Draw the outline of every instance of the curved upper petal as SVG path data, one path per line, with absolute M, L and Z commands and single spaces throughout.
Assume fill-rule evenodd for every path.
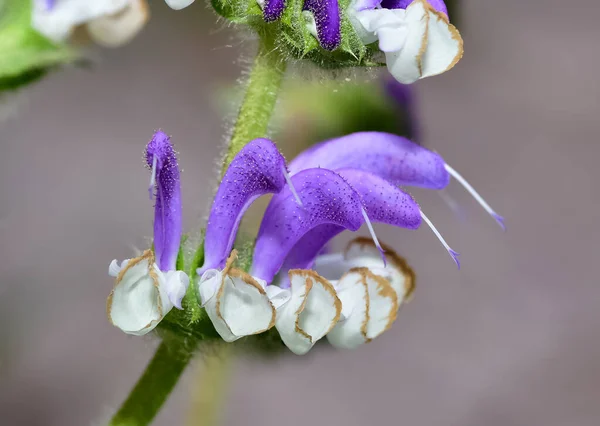
M 342 177 L 330 170 L 317 168 L 305 170 L 292 177 L 292 181 L 302 202 L 302 206 L 298 205 L 291 190 L 287 187 L 280 193 L 274 196 L 266 210 L 259 230 L 253 257 L 252 275 L 270 283 L 281 267 L 288 253 L 302 238 L 306 234 L 320 225 L 330 224 L 354 231 L 358 230 L 363 222 L 360 197 Z
M 383 179 L 371 173 L 356 169 L 342 169 L 336 171 L 358 194 L 371 222 L 378 222 L 409 229 L 417 229 L 421 223 L 420 209 L 417 203 L 410 195 Z M 312 267 L 317 256 L 329 241 L 346 229 L 336 224 L 324 224 L 314 228 L 305 234 L 294 246 L 289 252 L 282 267 L 283 270 L 294 269 L 308 269 Z M 377 261 L 381 262 L 380 256 Z
M 303 152 L 289 164 L 290 173 L 295 174 L 305 169 L 319 167 L 335 170 L 345 168 L 355 168 L 370 172 L 381 177 L 396 185 L 403 185 L 423 187 L 433 189 L 441 189 L 448 185 L 450 176 L 445 167 L 445 162 L 441 156 L 420 146 L 401 136 L 380 132 L 358 132 L 352 134 L 329 140 L 316 145 Z
M 155 190 L 156 199 L 155 204 L 154 231 L 154 247 L 157 263 L 162 271 L 174 270 L 176 266 L 176 261 L 180 245 L 182 226 L 182 209 L 179 168 L 176 153 L 168 135 L 159 129 L 146 147 L 145 158 L 149 168 L 155 167 L 155 179 L 156 183 Z
M 239 224 L 244 213 L 253 201 L 266 193 L 279 193 L 285 185 L 285 160 L 271 140 L 259 138 L 250 142 L 236 155 L 226 172 L 219 187 L 212 206 L 206 229 L 205 243 L 205 262 L 200 272 L 215 268 L 219 269 L 223 267 L 232 249 Z

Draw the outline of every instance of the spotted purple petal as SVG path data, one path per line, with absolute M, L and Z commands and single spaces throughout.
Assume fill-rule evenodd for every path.
M 417 229 L 421 223 L 421 218 L 419 206 L 411 196 L 394 185 L 379 177 L 370 173 L 356 169 L 343 169 L 337 171 L 358 194 L 369 218 L 373 222 L 378 222 L 409 229 Z M 296 269 L 308 269 L 312 267 L 315 259 L 329 241 L 346 229 L 338 225 L 326 224 L 317 227 L 306 233 L 290 251 L 285 260 L 281 270 Z
M 345 168 L 355 168 L 370 172 L 394 184 L 423 187 L 433 189 L 442 189 L 448 185 L 450 176 L 445 167 L 445 163 L 441 156 L 422 147 L 403 137 L 387 133 L 377 132 L 358 132 L 318 144 L 303 152 L 289 164 L 289 170 L 292 175 L 305 169 L 321 167 L 333 170 Z
M 265 0 L 264 4 L 263 13 L 263 17 L 266 22 L 271 22 L 279 19 L 284 11 L 285 5 L 285 0 Z
M 180 244 L 182 223 L 182 210 L 180 184 L 180 174 L 176 154 L 169 137 L 163 131 L 157 130 L 147 145 L 145 153 L 145 161 L 152 170 L 153 189 L 156 197 L 155 206 L 154 229 L 154 247 L 157 264 L 162 271 L 175 270 L 177 256 Z
M 338 0 L 305 0 L 304 5 L 304 10 L 312 12 L 314 17 L 319 41 L 322 47 L 327 50 L 335 50 L 339 45 L 341 41 L 341 21 Z
M 405 9 L 415 0 L 382 0 L 381 5 L 383 8 L 390 9 Z M 448 17 L 448 11 L 446 6 L 443 0 L 428 0 L 428 2 L 432 8 L 439 12 L 443 13 Z
M 265 194 L 280 192 L 285 185 L 285 160 L 271 140 L 259 138 L 249 142 L 235 157 L 226 172 L 219 187 L 212 206 L 206 229 L 205 246 L 205 262 L 200 272 L 214 268 L 222 268 L 232 249 L 240 222 L 244 213 L 254 200 Z
M 299 173 L 291 179 L 302 201 L 302 207 L 297 204 L 289 187 L 284 188 L 280 193 L 274 196 L 265 212 L 258 234 L 253 258 L 252 275 L 268 282 L 272 281 L 275 275 L 280 269 L 288 253 L 302 238 L 305 234 L 322 225 L 332 225 L 355 231 L 359 229 L 363 221 L 360 197 L 342 177 L 332 171 L 324 169 L 308 169 Z

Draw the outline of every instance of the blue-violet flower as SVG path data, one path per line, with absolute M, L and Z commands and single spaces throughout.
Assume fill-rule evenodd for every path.
M 154 252 L 148 249 L 139 257 L 125 260 L 119 265 L 116 260 L 111 261 L 108 274 L 116 278 L 115 285 L 107 300 L 107 314 L 110 322 L 128 334 L 143 335 L 152 330 L 174 306 L 181 309 L 181 302 L 189 283 L 189 278 L 184 272 L 176 270 L 176 262 L 181 239 L 181 223 L 182 219 L 180 185 L 180 175 L 175 151 L 167 135 L 159 129 L 147 145 L 145 155 L 146 162 L 151 171 L 150 191 L 155 197 L 154 238 Z

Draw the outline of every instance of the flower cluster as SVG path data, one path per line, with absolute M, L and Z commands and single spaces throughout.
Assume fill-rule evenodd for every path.
M 262 137 L 249 142 L 231 162 L 216 193 L 207 224 L 204 245 L 204 264 L 198 270 L 197 294 L 218 335 L 228 342 L 276 328 L 284 344 L 295 354 L 304 354 L 324 336 L 336 347 L 353 348 L 378 336 L 391 326 L 400 307 L 413 293 L 415 282 L 414 273 L 404 260 L 391 249 L 380 243 L 372 228 L 372 221 L 409 229 L 418 229 L 423 222 L 430 226 L 459 267 L 458 254 L 450 248 L 414 199 L 398 186 L 415 186 L 437 190 L 446 187 L 453 176 L 502 224 L 502 220 L 462 177 L 437 154 L 399 136 L 378 132 L 359 132 L 318 144 L 303 152 L 288 164 L 273 142 Z M 175 268 L 181 233 L 179 177 L 173 149 L 164 133 L 158 131 L 147 147 L 147 161 L 152 170 L 152 185 L 156 187 L 154 254 L 148 250 L 141 257 L 127 261 L 119 268 L 114 260 L 109 270 L 118 280 L 108 303 L 111 322 L 132 335 L 150 331 L 172 306 L 179 306 L 187 287 L 187 276 Z M 259 230 L 249 272 L 234 268 L 236 252 L 233 246 L 243 214 L 254 201 L 265 194 L 275 194 L 266 210 Z M 358 238 L 341 253 L 329 253 L 326 245 L 344 230 L 356 231 L 364 224 L 369 230 L 372 239 Z
M 312 59 L 321 65 L 330 67 L 363 65 L 374 66 L 379 64 L 376 53 L 383 53 L 389 72 L 401 83 L 411 83 L 421 78 L 440 74 L 450 69 L 461 59 L 463 52 L 463 41 L 458 31 L 449 21 L 445 4 L 442 0 L 331 0 L 213 0 L 213 5 L 218 13 L 233 22 L 246 23 L 260 31 L 271 31 L 277 34 L 280 46 L 296 57 Z

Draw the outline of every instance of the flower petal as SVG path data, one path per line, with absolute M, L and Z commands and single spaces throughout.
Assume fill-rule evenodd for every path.
M 189 285 L 189 278 L 185 272 L 181 271 L 169 271 L 165 273 L 166 285 L 166 291 L 170 301 L 176 307 L 181 310 L 182 308 L 181 302 L 186 292 Z
M 190 5 L 195 1 L 193 0 L 165 0 L 165 1 L 170 8 L 175 10 L 179 10 L 189 6 Z
M 327 50 L 335 50 L 339 45 L 341 41 L 341 21 L 338 0 L 304 0 L 304 10 L 311 12 L 313 14 L 317 30 L 318 39 L 322 47 Z
M 415 0 L 381 0 L 381 7 L 389 9 L 405 9 Z M 443 0 L 427 0 L 429 4 L 433 9 L 446 15 L 448 15 L 448 11 L 446 6 Z
M 351 270 L 341 278 L 335 285 L 336 290 L 343 306 L 344 312 L 350 312 L 345 319 L 339 322 L 327 336 L 330 342 L 334 347 L 352 349 L 375 338 L 391 327 L 396 318 L 398 307 L 398 300 L 395 292 L 387 280 L 374 274 L 368 268 L 357 268 Z
M 209 269 L 222 268 L 232 249 L 239 224 L 244 213 L 254 200 L 268 193 L 279 193 L 285 185 L 285 160 L 278 150 L 273 142 L 267 139 L 255 139 L 246 145 L 234 159 L 227 170 L 219 187 L 212 206 L 206 229 L 205 246 L 205 264 L 199 269 L 200 273 Z
M 231 342 L 245 336 L 262 333 L 275 325 L 276 311 L 265 290 L 254 278 L 242 271 L 231 268 L 233 255 L 224 270 L 216 273 L 204 274 L 199 284 L 199 292 L 204 307 L 216 330 L 225 341 Z
M 45 2 L 35 1 L 33 5 L 32 18 L 32 24 L 33 28 L 51 40 L 58 42 L 66 40 L 71 34 L 75 27 L 101 17 L 115 14 L 123 10 L 129 4 L 130 0 L 57 0 L 50 10 Z
M 259 230 L 254 252 L 252 270 L 251 274 L 270 283 L 283 264 L 287 254 L 300 239 L 307 233 L 320 225 L 327 224 L 337 225 L 355 232 L 363 222 L 360 199 L 357 193 L 337 174 L 327 169 L 311 169 L 303 171 L 291 178 L 304 205 L 299 206 L 288 186 L 280 193 L 274 196 L 266 210 Z
M 386 53 L 386 62 L 389 71 L 396 80 L 405 84 L 412 83 L 422 77 L 423 68 L 423 57 L 427 48 L 428 36 L 428 28 L 430 16 L 427 11 L 426 2 L 423 0 L 415 0 L 406 10 L 406 24 L 408 28 L 408 35 L 404 46 L 401 50 Z
M 354 168 L 370 172 L 383 178 L 394 184 L 423 187 L 433 189 L 442 189 L 448 185 L 450 177 L 442 157 L 418 145 L 403 137 L 383 132 L 358 132 L 341 137 L 329 140 L 316 145 L 305 151 L 295 158 L 289 165 L 290 174 L 294 175 L 304 169 L 321 167 L 333 170 L 345 168 Z
M 180 246 L 182 223 L 182 208 L 180 182 L 180 174 L 176 154 L 169 137 L 163 131 L 158 130 L 147 145 L 145 153 L 145 158 L 149 167 L 153 169 L 153 174 L 156 178 L 156 194 L 154 224 L 154 248 L 158 265 L 162 271 L 176 270 L 176 261 Z
M 298 355 L 302 355 L 308 352 L 316 342 L 326 335 L 335 325 L 340 318 L 342 306 L 332 285 L 313 271 L 305 270 L 289 270 L 289 277 L 291 284 L 291 299 L 277 311 L 276 327 L 285 345 L 293 352 Z
M 417 229 L 421 223 L 421 217 L 419 207 L 412 197 L 394 185 L 371 173 L 356 169 L 341 169 L 336 172 L 344 178 L 359 195 L 362 203 L 371 221 L 388 224 L 409 229 Z M 281 269 L 285 271 L 289 269 L 308 269 L 312 267 L 315 259 L 329 241 L 346 228 L 332 224 L 323 224 L 307 232 L 294 246 L 289 252 Z M 377 265 L 382 266 L 380 255 Z
M 382 268 L 380 253 L 372 240 L 364 237 L 359 237 L 348 244 L 344 253 L 344 257 L 347 265 L 351 268 L 358 267 L 366 267 L 374 274 L 385 278 L 390 284 L 396 293 L 399 304 L 409 300 L 414 293 L 416 276 L 413 270 L 408 264 L 405 259 L 401 257 L 390 247 L 382 245 L 386 253 L 387 265 Z
M 396 52 L 386 52 L 386 61 L 389 72 L 401 83 L 412 83 L 418 79 L 439 74 L 449 70 L 460 60 L 463 54 L 463 41 L 457 29 L 449 22 L 447 17 L 444 13 L 436 11 L 426 0 L 416 0 L 406 8 L 406 22 L 410 30 L 404 48 Z
M 379 49 L 384 52 L 393 51 L 398 51 L 404 47 L 408 34 L 408 28 L 405 17 L 406 11 L 399 9 L 394 10 L 377 8 L 359 11 L 349 10 L 349 16 L 358 35 L 365 44 L 369 44 L 379 40 Z
M 422 59 L 422 73 L 421 78 L 428 77 L 441 74 L 451 69 L 459 62 L 463 55 L 463 41 L 461 36 L 456 27 L 449 23 L 447 16 L 428 7 L 428 13 L 430 17 L 428 28 L 427 47 Z
M 118 47 L 128 42 L 135 37 L 149 19 L 149 9 L 146 0 L 131 0 L 127 7 L 115 14 L 100 17 L 88 22 L 87 29 L 90 36 L 97 44 L 107 47 Z
M 136 335 L 143 335 L 152 330 L 173 307 L 165 290 L 165 277 L 154 262 L 154 254 L 148 249 L 140 257 L 129 260 L 126 265 L 119 271 L 114 287 L 107 300 L 107 314 L 110 322 L 126 333 Z

